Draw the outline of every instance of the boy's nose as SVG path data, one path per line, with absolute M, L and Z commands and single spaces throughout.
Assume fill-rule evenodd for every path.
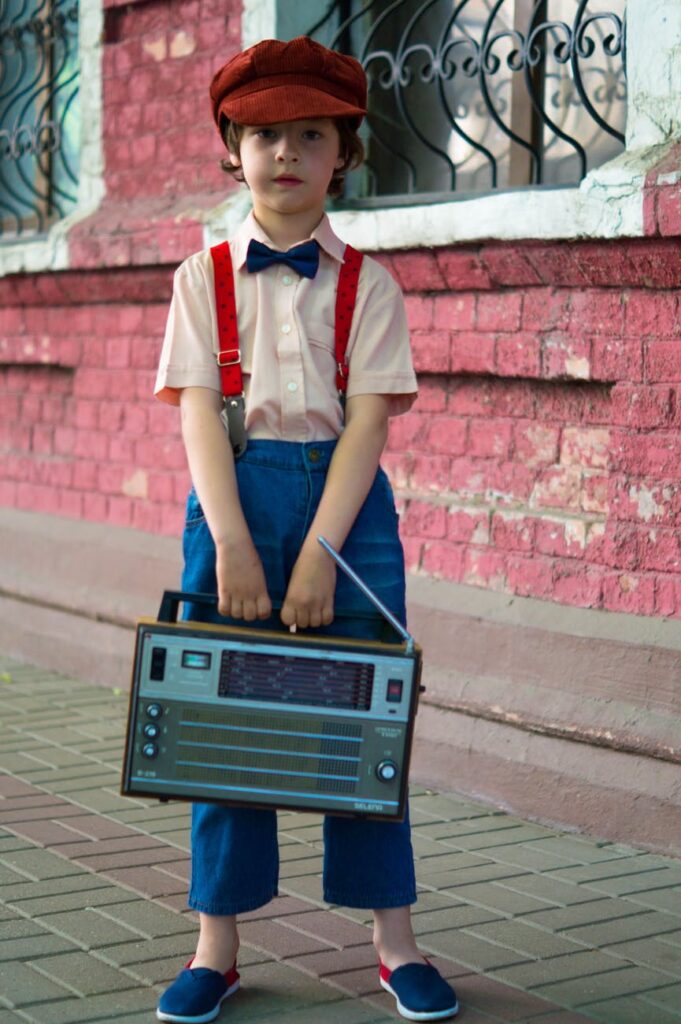
M 298 152 L 292 141 L 284 137 L 283 136 L 277 149 L 276 157 L 280 162 L 297 161 L 298 159 Z

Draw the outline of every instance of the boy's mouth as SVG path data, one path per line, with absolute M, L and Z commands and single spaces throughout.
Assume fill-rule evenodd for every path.
M 286 185 L 293 185 L 302 184 L 302 180 L 293 175 L 286 174 L 279 176 L 274 179 L 277 184 Z

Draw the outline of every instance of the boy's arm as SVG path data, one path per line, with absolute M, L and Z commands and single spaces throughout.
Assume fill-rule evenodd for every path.
M 301 627 L 327 625 L 332 621 L 336 573 L 335 563 L 317 541 L 319 535 L 324 536 L 337 551 L 341 549 L 374 480 L 388 432 L 388 401 L 383 395 L 358 395 L 346 400 L 345 426 L 332 457 L 323 494 L 317 511 L 294 567 L 281 613 L 283 623 Z
M 192 479 L 216 548 L 216 572 L 218 588 L 218 609 L 220 614 L 251 621 L 257 618 L 267 618 L 271 613 L 271 605 L 261 562 L 250 535 L 239 499 L 232 448 L 220 416 L 223 401 L 221 394 L 208 388 L 188 387 L 181 390 L 180 399 L 182 433 Z

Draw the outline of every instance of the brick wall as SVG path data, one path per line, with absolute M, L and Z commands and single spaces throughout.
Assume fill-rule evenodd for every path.
M 681 615 L 681 545 L 678 538 L 681 466 L 681 374 L 678 290 L 668 286 L 681 280 L 677 241 L 643 240 L 636 242 L 504 245 L 394 255 L 389 263 L 405 289 L 422 395 L 411 413 L 392 425 L 385 462 L 400 493 L 408 566 L 414 571 L 497 590 L 573 604 L 654 615 Z
M 678 358 L 678 292 L 668 284 L 681 259 L 675 239 L 609 243 L 493 245 L 394 254 L 382 258 L 404 287 L 421 390 L 413 411 L 393 421 L 384 462 L 397 488 L 409 568 L 443 578 L 572 604 L 657 615 L 681 615 L 681 553 L 678 537 L 681 466 L 681 362 Z M 176 411 L 150 399 L 172 281 L 172 267 L 9 277 L 0 282 L 0 407 L 4 461 L 0 498 L 5 504 L 170 533 L 179 532 L 188 482 Z
M 421 391 L 413 411 L 393 422 L 384 461 L 398 492 L 409 568 L 433 576 L 564 603 L 681 617 L 681 557 L 678 535 L 681 434 L 678 285 L 681 279 L 679 153 L 671 152 L 645 185 L 645 238 L 634 241 L 465 245 L 380 256 L 405 290 Z M 188 479 L 176 411 L 153 401 L 151 395 L 175 265 L 203 245 L 202 211 L 218 203 L 233 184 L 217 166 L 222 149 L 210 119 L 206 88 L 213 72 L 240 44 L 239 0 L 106 0 L 103 82 L 106 197 L 99 210 L 69 232 L 70 271 L 16 275 L 0 280 L 0 504 L 179 534 Z

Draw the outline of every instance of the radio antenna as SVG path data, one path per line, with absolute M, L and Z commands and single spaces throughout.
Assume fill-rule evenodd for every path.
M 318 542 L 327 551 L 342 570 L 373 604 L 381 614 L 405 641 L 407 654 L 413 652 L 415 641 L 413 637 L 368 586 L 331 545 L 324 537 L 318 536 Z

